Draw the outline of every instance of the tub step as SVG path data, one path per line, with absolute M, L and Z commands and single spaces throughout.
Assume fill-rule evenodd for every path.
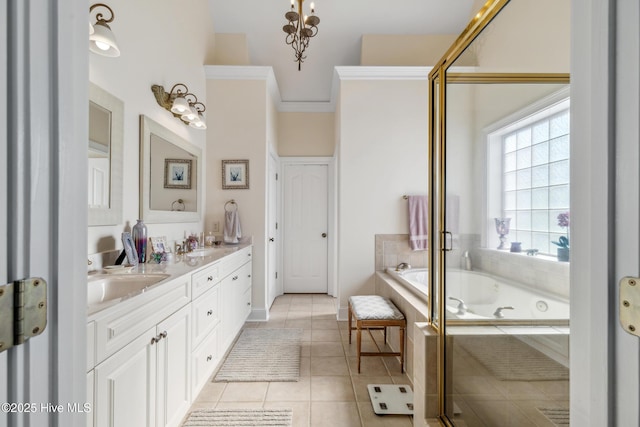
M 392 414 L 413 415 L 413 393 L 410 385 L 386 384 L 369 384 L 367 386 L 374 412 L 379 415 Z

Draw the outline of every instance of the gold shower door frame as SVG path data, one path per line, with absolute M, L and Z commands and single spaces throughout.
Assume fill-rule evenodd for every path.
M 554 83 L 569 84 L 569 73 L 493 73 L 447 72 L 456 60 L 510 0 L 488 0 L 429 74 L 429 166 L 430 170 L 428 188 L 431 195 L 429 209 L 430 213 L 429 234 L 439 238 L 430 240 L 429 275 L 429 310 L 428 317 L 431 327 L 438 333 L 438 398 L 439 418 L 446 426 L 453 427 L 454 423 L 446 416 L 446 380 L 445 351 L 446 343 L 445 308 L 444 297 L 446 288 L 445 275 L 446 236 L 448 232 L 445 228 L 446 184 L 446 89 L 448 84 L 499 84 L 512 83 L 545 84 Z M 493 324 L 492 320 L 473 323 L 486 325 Z M 517 325 L 523 321 L 513 321 L 507 323 Z M 472 323 L 461 321 L 461 324 L 472 326 Z

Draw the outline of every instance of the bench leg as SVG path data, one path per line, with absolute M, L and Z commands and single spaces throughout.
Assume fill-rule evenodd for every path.
M 349 337 L 349 344 L 351 344 L 351 340 L 352 322 L 352 309 L 350 301 L 348 304 L 348 319 Z
M 400 326 L 399 330 L 400 340 L 400 355 L 401 373 L 405 372 L 404 371 L 404 354 L 405 342 L 404 344 L 405 338 L 405 327 Z
M 361 341 L 362 343 L 361 336 L 362 330 L 359 322 L 356 322 L 357 326 L 357 365 L 358 373 L 360 373 L 361 369 Z

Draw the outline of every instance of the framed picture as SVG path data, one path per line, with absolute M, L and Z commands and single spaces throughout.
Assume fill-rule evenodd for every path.
M 129 264 L 133 266 L 138 266 L 138 256 L 136 248 L 131 235 L 129 232 L 122 232 L 122 239 L 124 250 L 126 254 Z
M 191 170 L 192 160 L 188 159 L 165 159 L 164 188 L 185 189 L 191 189 Z
M 222 189 L 249 189 L 249 160 L 222 160 Z
M 157 253 L 160 254 L 168 252 L 171 252 L 167 244 L 165 236 L 162 236 L 158 237 L 150 237 L 151 248 L 153 253 Z

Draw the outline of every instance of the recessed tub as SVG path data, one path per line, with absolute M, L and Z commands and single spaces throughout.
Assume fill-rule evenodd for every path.
M 559 320 L 568 321 L 570 312 L 569 301 L 546 292 L 537 290 L 515 282 L 476 271 L 454 270 L 448 270 L 446 277 L 447 294 L 446 299 L 446 307 L 448 318 L 475 320 L 491 319 L 496 320 Z M 398 272 L 390 268 L 386 271 L 399 282 L 415 293 L 425 298 L 428 296 L 428 269 L 409 269 Z M 450 298 L 456 298 L 463 301 L 467 308 L 466 310 L 459 310 L 459 302 Z M 501 311 L 504 317 L 495 316 L 496 310 L 500 307 L 513 307 L 513 309 L 506 308 Z

